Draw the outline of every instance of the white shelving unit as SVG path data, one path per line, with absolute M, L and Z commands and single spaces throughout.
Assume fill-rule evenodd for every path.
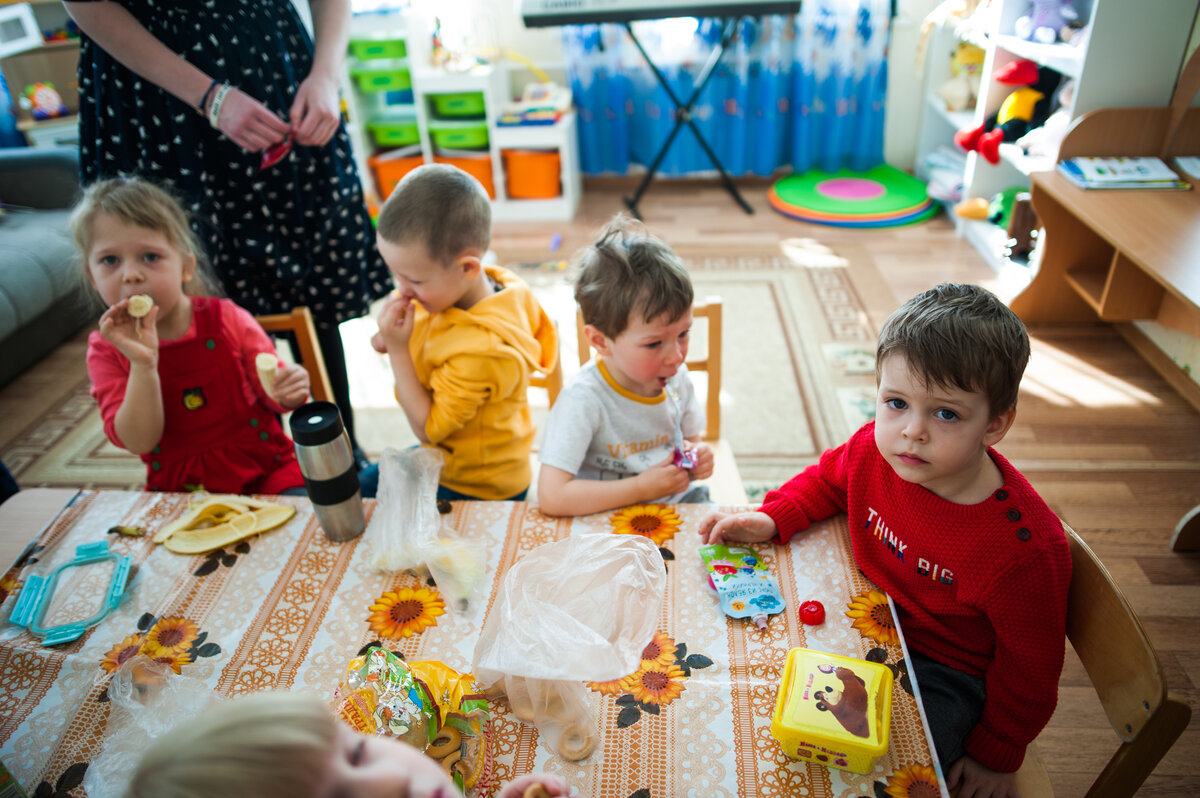
M 492 207 L 495 221 L 568 221 L 575 216 L 582 190 L 577 138 L 577 119 L 574 111 L 568 112 L 553 125 L 499 126 L 496 121 L 512 95 L 510 69 L 503 65 L 483 65 L 466 72 L 454 72 L 429 66 L 428 32 L 415 30 L 421 22 L 392 13 L 383 15 L 369 14 L 356 15 L 352 23 L 351 38 L 386 31 L 391 36 L 404 36 L 407 47 L 407 64 L 411 77 L 413 98 L 411 104 L 385 106 L 388 112 L 394 114 L 411 114 L 418 126 L 420 154 L 425 163 L 432 163 L 437 152 L 430 133 L 430 122 L 434 120 L 430 97 L 443 94 L 478 93 L 483 96 L 488 137 L 488 148 L 495 194 Z M 559 154 L 561 190 L 559 196 L 546 199 L 518 199 L 510 197 L 503 155 L 503 150 L 556 150 Z M 373 182 L 366 157 L 378 149 L 366 129 L 367 120 L 384 108 L 380 93 L 362 93 L 348 74 L 357 62 L 348 56 L 345 83 L 350 134 L 361 175 Z
M 1067 43 L 1044 44 L 1022 40 L 1014 34 L 1017 19 L 1029 10 L 1028 0 L 1000 0 L 986 29 L 946 25 L 935 28 L 926 55 L 923 111 L 918 139 L 917 174 L 928 178 L 925 157 L 940 145 L 953 146 L 953 132 L 983 124 L 1014 88 L 998 83 L 991 77 L 1008 63 L 1025 58 L 1076 81 L 1074 98 L 1068 112 L 1072 120 L 1090 111 L 1106 107 L 1163 106 L 1170 100 L 1196 16 L 1198 0 L 1157 0 L 1147 3 L 1124 0 L 1077 0 L 1073 5 L 1081 20 L 1089 22 L 1086 43 L 1078 46 Z M 965 197 L 990 197 L 1012 186 L 1028 186 L 1030 173 L 1054 169 L 1054 158 L 1028 157 L 1017 145 L 1009 143 L 1000 146 L 1000 162 L 994 166 L 975 153 L 968 153 L 963 180 Z M 973 110 L 948 113 L 936 91 L 949 76 L 949 57 L 960 40 L 970 41 L 986 50 L 979 97 Z M 998 272 L 1004 265 L 1003 251 L 1006 234 L 993 224 L 953 217 L 959 230 Z

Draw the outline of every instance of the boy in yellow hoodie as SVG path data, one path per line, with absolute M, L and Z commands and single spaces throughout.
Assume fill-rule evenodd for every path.
M 526 284 L 510 271 L 481 263 L 490 243 L 491 202 L 477 179 L 451 165 L 427 164 L 407 174 L 382 207 L 377 224 L 377 245 L 398 286 L 379 313 L 379 333 L 372 342 L 388 355 L 395 381 L 395 393 L 414 432 L 422 444 L 440 447 L 446 457 L 438 488 L 438 499 L 523 500 L 532 478 L 530 455 L 535 432 L 526 395 L 531 370 L 546 371 L 554 367 L 559 349 L 555 327 Z M 363 470 L 364 495 L 371 493 L 378 474 Z

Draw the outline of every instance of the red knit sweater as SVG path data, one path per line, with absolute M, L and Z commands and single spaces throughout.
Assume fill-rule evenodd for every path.
M 857 567 L 893 600 L 908 647 L 949 666 L 984 678 L 987 695 L 981 719 L 965 740 L 965 752 L 990 769 L 1009 772 L 1019 769 L 1026 748 L 1053 715 L 1064 656 L 1067 597 L 1071 565 L 1069 549 L 1060 521 L 1015 468 L 992 448 L 987 452 L 1003 474 L 1003 487 L 986 500 L 974 505 L 953 504 L 922 487 L 902 480 L 877 451 L 873 422 L 864 426 L 844 445 L 824 452 L 818 465 L 811 466 L 777 490 L 768 492 L 760 509 L 774 519 L 782 543 L 814 522 L 846 511 Z

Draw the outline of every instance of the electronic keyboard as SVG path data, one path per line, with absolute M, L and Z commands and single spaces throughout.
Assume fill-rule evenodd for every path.
M 784 14 L 797 13 L 801 0 L 518 0 L 520 14 L 526 27 L 538 27 L 609 22 L 623 23 L 638 20 L 691 16 L 702 17 L 739 17 L 745 15 Z

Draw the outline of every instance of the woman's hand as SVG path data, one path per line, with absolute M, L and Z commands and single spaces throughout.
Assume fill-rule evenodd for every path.
M 336 81 L 326 76 L 312 73 L 299 86 L 289 114 L 293 136 L 297 145 L 321 147 L 328 143 L 337 131 L 340 123 L 340 106 L 338 96 L 338 85 Z
M 156 323 L 159 308 L 155 304 L 146 316 L 137 319 L 128 313 L 129 300 L 125 298 L 112 306 L 100 317 L 99 330 L 102 338 L 112 344 L 129 360 L 131 364 L 156 368 L 159 350 Z
M 231 88 L 219 109 L 218 129 L 244 150 L 254 152 L 263 150 L 285 139 L 291 130 L 288 124 L 259 101 L 237 88 Z
M 273 396 L 278 403 L 287 409 L 294 409 L 305 403 L 308 398 L 310 390 L 310 378 L 306 369 L 300 365 L 291 363 L 284 363 L 279 368 L 272 389 Z

